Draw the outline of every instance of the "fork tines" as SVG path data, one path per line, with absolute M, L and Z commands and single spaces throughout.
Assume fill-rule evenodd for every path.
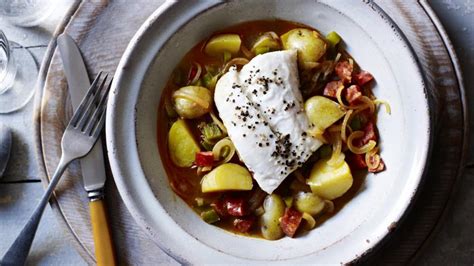
M 69 125 L 92 137 L 96 137 L 99 135 L 104 123 L 105 119 L 106 103 L 108 98 L 108 94 L 112 82 L 112 78 L 107 82 L 108 75 L 107 73 L 100 83 L 102 72 L 100 72 L 96 77 L 93 82 L 87 93 L 74 114 Z

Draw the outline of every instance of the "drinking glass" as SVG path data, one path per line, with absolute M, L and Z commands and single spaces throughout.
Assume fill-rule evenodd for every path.
M 14 59 L 11 55 L 10 45 L 6 37 L 2 31 L 0 31 L 0 95 L 13 85 L 14 79 L 16 75 L 16 69 L 17 71 L 16 65 Z
M 0 0 L 0 17 L 8 21 L 12 24 L 24 27 L 30 27 L 38 25 L 42 20 L 46 18 L 52 13 L 55 1 L 60 1 L 58 0 Z
M 25 106 L 31 99 L 34 94 L 35 85 L 38 72 L 38 64 L 29 50 L 20 45 L 13 42 L 9 41 L 1 29 L 0 30 L 0 114 L 13 112 Z

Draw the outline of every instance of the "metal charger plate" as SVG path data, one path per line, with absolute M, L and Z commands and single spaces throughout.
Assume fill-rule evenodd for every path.
M 379 4 L 387 14 L 391 16 L 410 41 L 424 70 L 429 92 L 436 103 L 437 113 L 433 154 L 431 166 L 424 184 L 412 206 L 412 211 L 405 217 L 403 222 L 395 226 L 390 241 L 379 247 L 368 260 L 378 262 L 404 263 L 413 259 L 436 229 L 448 202 L 455 183 L 463 168 L 466 148 L 467 121 L 464 91 L 456 59 L 448 39 L 426 2 L 394 3 L 384 1 Z M 93 3 L 86 1 L 77 4 L 65 21 L 56 31 L 55 36 L 65 31 L 77 41 L 83 53 L 90 75 L 94 75 L 101 69 L 113 73 L 124 50 L 129 41 L 143 21 L 158 7 L 161 3 L 122 3 L 118 1 L 103 3 Z M 47 182 L 46 172 L 51 174 L 59 158 L 59 146 L 61 133 L 69 115 L 70 111 L 62 65 L 53 40 L 43 62 L 37 87 L 35 123 L 38 156 L 44 171 L 43 182 Z M 75 165 L 60 183 L 52 205 L 60 221 L 84 258 L 89 264 L 94 262 L 92 237 L 86 195 L 82 187 L 79 168 Z M 122 262 L 138 264 L 152 261 L 166 263 L 173 262 L 147 236 L 137 225 L 124 206 L 116 190 L 113 180 L 109 177 L 107 186 L 109 213 L 116 245 Z

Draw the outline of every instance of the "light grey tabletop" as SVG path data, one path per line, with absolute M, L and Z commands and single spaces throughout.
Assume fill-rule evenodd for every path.
M 37 163 L 34 153 L 33 122 L 33 100 L 26 107 L 14 113 L 6 115 L 0 115 L 0 122 L 12 128 L 14 136 L 12 157 L 4 177 L 0 181 L 0 257 L 4 253 L 19 232 L 39 200 L 43 192 L 43 188 L 40 182 Z M 474 216 L 474 115 L 471 115 L 470 124 L 471 130 L 469 164 L 459 186 L 454 202 L 440 231 L 418 259 L 419 264 L 432 265 L 474 265 L 474 227 L 472 223 Z M 431 0 L 431 4 L 447 31 L 453 43 L 461 64 L 468 98 L 469 106 L 474 106 L 474 0 Z M 66 235 L 58 225 L 50 209 L 48 208 L 39 227 L 37 236 L 33 244 L 29 259 L 27 264 L 56 265 L 85 265 L 84 261 L 74 249 Z M 35 28 L 23 28 L 10 25 L 5 21 L 0 20 L 0 27 L 10 39 L 28 48 L 34 55 L 39 64 L 43 58 L 48 44 L 55 28 L 71 6 L 74 0 L 60 0 L 57 5 L 52 15 Z

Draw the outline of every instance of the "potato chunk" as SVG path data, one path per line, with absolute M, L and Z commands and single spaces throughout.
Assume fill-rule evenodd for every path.
M 345 113 L 342 109 L 339 104 L 333 101 L 322 96 L 313 96 L 306 101 L 305 106 L 305 111 L 307 115 L 310 122 L 319 129 L 323 131 L 344 116 Z
M 310 68 L 315 65 L 318 60 L 326 53 L 327 45 L 318 32 L 308 29 L 302 28 L 298 28 L 289 31 L 281 36 L 282 45 L 285 50 L 296 49 L 298 52 L 298 59 L 300 67 L 306 68 Z
M 240 49 L 241 44 L 241 40 L 239 35 L 235 34 L 222 34 L 215 36 L 208 41 L 206 45 L 204 50 L 206 54 L 213 56 L 220 56 L 224 54 L 224 52 L 228 52 L 234 55 L 238 53 Z
M 314 165 L 311 171 L 309 179 L 307 180 L 307 184 L 310 186 L 313 193 L 325 199 L 332 200 L 341 196 L 346 192 L 347 192 L 352 185 L 353 181 L 352 175 L 350 169 L 348 165 L 345 161 L 340 165 L 335 167 L 330 165 L 327 163 L 328 159 L 321 159 Z
M 237 164 L 231 163 L 225 163 L 215 168 L 211 172 L 204 176 L 201 182 L 201 188 L 203 193 L 212 192 L 231 190 L 251 190 L 253 186 L 252 179 L 249 171 L 244 167 Z
M 174 122 L 169 131 L 168 138 L 168 146 L 170 154 L 171 159 L 176 166 L 183 167 L 191 167 L 194 161 L 196 153 L 200 151 L 200 148 L 198 144 L 194 139 L 185 121 L 179 118 L 176 122 Z

